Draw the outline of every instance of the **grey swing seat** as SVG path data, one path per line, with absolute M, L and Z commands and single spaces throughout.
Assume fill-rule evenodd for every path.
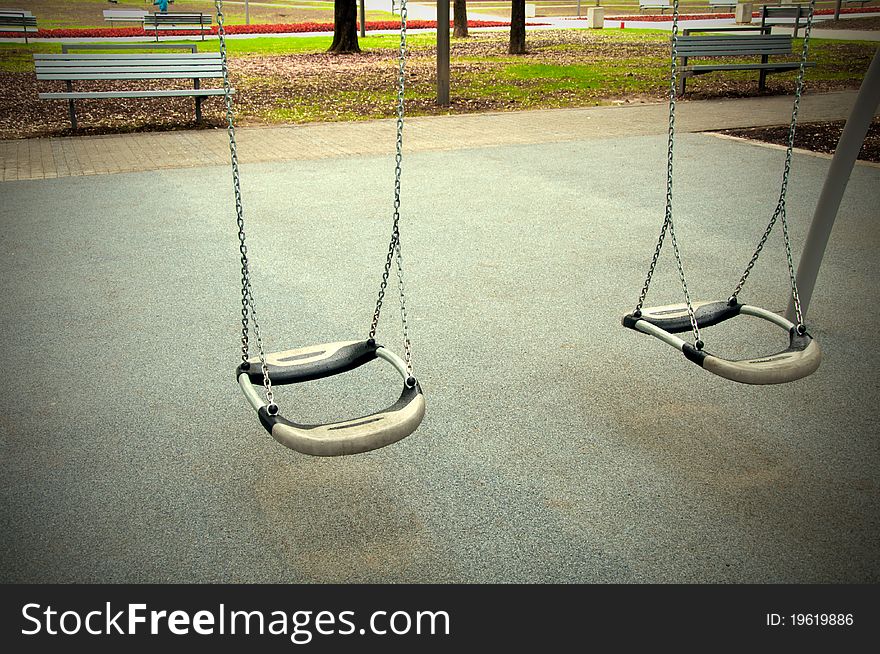
M 406 42 L 405 0 L 401 22 L 398 66 L 396 146 L 392 230 L 379 291 L 367 339 L 329 343 L 274 353 L 265 353 L 255 308 L 247 250 L 230 81 L 228 67 L 222 0 L 216 0 L 219 45 L 231 159 L 242 278 L 242 315 L 241 362 L 236 369 L 236 379 L 249 404 L 257 412 L 260 422 L 277 442 L 300 453 L 316 456 L 337 456 L 363 453 L 390 445 L 412 434 L 420 424 L 425 414 L 425 399 L 420 385 L 413 374 L 411 344 L 409 339 L 400 240 L 400 201 L 404 108 Z M 397 401 L 386 409 L 352 419 L 323 424 L 301 424 L 282 417 L 274 400 L 272 387 L 306 382 L 345 373 L 377 358 L 391 364 L 403 378 L 403 389 Z M 375 339 L 392 266 L 396 262 L 404 353 L 401 357 L 377 343 Z M 258 356 L 250 356 L 250 333 L 257 342 Z M 265 401 L 257 391 L 261 385 L 265 391 Z
M 301 453 L 316 456 L 335 456 L 357 454 L 387 446 L 405 438 L 416 430 L 425 415 L 425 402 L 422 390 L 416 379 L 408 373 L 406 363 L 396 355 L 372 340 L 336 342 L 264 355 L 267 371 L 274 385 L 295 384 L 328 377 L 355 369 L 377 358 L 385 360 L 401 373 L 404 381 L 403 389 L 398 400 L 388 408 L 375 413 L 343 421 L 313 425 L 296 423 L 272 411 L 272 407 L 259 396 L 254 387 L 263 385 L 263 371 L 259 357 L 254 357 L 236 367 L 236 376 L 246 398 L 257 413 L 262 424 L 277 442 Z
M 692 305 L 695 319 L 699 328 L 715 325 L 740 315 L 748 315 L 762 319 L 788 331 L 789 343 L 787 348 L 772 354 L 755 358 L 732 360 L 714 355 L 679 338 L 674 334 L 690 332 L 692 327 L 686 304 L 669 305 L 643 309 L 639 312 L 625 315 L 622 322 L 624 326 L 646 334 L 654 336 L 681 351 L 687 359 L 710 372 L 735 382 L 758 385 L 788 383 L 805 377 L 816 371 L 821 363 L 822 354 L 818 344 L 805 330 L 799 331 L 796 325 L 776 313 L 757 307 L 733 301 L 697 302 Z

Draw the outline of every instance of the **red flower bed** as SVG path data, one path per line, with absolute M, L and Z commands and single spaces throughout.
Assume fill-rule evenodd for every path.
M 41 29 L 36 34 L 28 34 L 29 38 L 110 38 L 155 36 L 154 31 L 146 31 L 140 27 L 105 27 L 99 28 Z M 231 25 L 226 27 L 226 34 L 272 34 L 318 32 L 332 32 L 334 27 L 332 23 L 304 22 L 292 24 Z M 397 30 L 401 24 L 397 21 L 374 21 L 367 23 L 367 30 Z M 411 20 L 407 23 L 409 28 L 418 29 L 433 29 L 437 27 L 436 21 L 424 20 Z M 468 21 L 469 27 L 507 27 L 511 23 L 502 21 L 475 21 Z M 202 33 L 197 30 L 176 30 L 172 33 L 162 33 L 166 35 L 196 36 Z M 0 37 L 22 37 L 21 33 L 11 32 L 0 32 Z M 213 25 L 209 33 L 217 34 L 217 27 Z M 530 25 L 544 25 L 544 23 L 526 23 Z
M 662 22 L 671 22 L 674 18 L 670 15 L 623 15 L 619 16 L 611 16 L 604 18 L 607 21 Z M 713 13 L 711 14 L 683 14 L 679 16 L 680 20 L 697 20 L 710 19 L 733 18 L 736 16 L 732 13 Z M 880 12 L 880 7 L 868 7 L 866 8 L 842 8 L 840 14 L 865 13 Z M 817 15 L 834 15 L 834 9 L 819 9 L 814 12 Z M 761 12 L 753 12 L 752 16 L 760 18 Z

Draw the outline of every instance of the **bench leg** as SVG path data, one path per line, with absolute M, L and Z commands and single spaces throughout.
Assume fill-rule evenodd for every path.
M 77 122 L 75 108 L 75 102 L 72 98 L 68 100 L 69 106 L 69 115 L 71 122 L 73 131 L 77 129 Z M 67 91 L 72 93 L 72 83 L 69 79 L 66 82 Z
M 680 82 L 678 92 L 680 96 L 684 95 L 686 87 L 686 73 L 682 71 L 683 72 L 679 72 Z M 681 60 L 681 65 L 686 66 L 688 61 L 688 57 L 683 57 Z
M 196 122 L 201 122 L 201 103 L 204 98 L 201 96 L 195 96 Z M 200 81 L 197 77 L 194 80 L 194 89 L 200 89 Z

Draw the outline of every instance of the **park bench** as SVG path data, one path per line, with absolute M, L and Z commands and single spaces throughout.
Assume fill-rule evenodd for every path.
M 203 41 L 206 32 L 210 32 L 212 24 L 212 15 L 201 13 L 151 13 L 144 16 L 144 31 L 154 31 L 158 42 L 160 32 L 170 32 L 186 30 L 199 30 Z
M 669 0 L 639 0 L 639 10 L 640 12 L 647 9 L 655 10 L 660 9 L 662 15 L 667 9 L 671 10 L 671 5 Z
M 0 10 L 0 32 L 22 32 L 26 44 L 28 41 L 28 33 L 34 33 L 38 31 L 36 18 L 29 10 L 13 9 L 8 9 L 4 8 Z
M 863 8 L 865 4 L 866 4 L 872 1 L 873 0 L 843 0 L 843 4 L 846 5 L 854 4 L 858 4 Z
M 736 7 L 737 3 L 736 0 L 732 1 L 728 0 L 708 0 L 708 5 L 710 9 L 727 9 L 732 11 Z
M 142 23 L 148 12 L 144 10 L 103 10 L 103 16 L 104 20 L 113 24 L 124 22 Z
M 808 9 L 802 5 L 776 6 L 762 5 L 761 18 L 761 27 L 784 26 L 793 25 L 793 32 L 792 36 L 797 37 L 802 19 L 806 19 L 808 15 Z
M 771 73 L 796 70 L 800 67 L 800 61 L 769 62 L 769 56 L 783 56 L 792 54 L 792 37 L 786 35 L 752 34 L 724 34 L 704 36 L 682 36 L 677 39 L 677 55 L 682 59 L 680 93 L 684 94 L 687 77 L 718 71 L 759 70 L 759 90 L 763 91 L 766 86 L 766 76 Z M 761 56 L 761 63 L 711 63 L 695 65 L 688 65 L 688 59 L 700 57 L 732 57 L 743 58 L 751 56 Z M 806 62 L 806 66 L 815 66 L 815 62 Z
M 195 100 L 196 121 L 201 121 L 201 103 L 206 97 L 224 95 L 224 88 L 200 88 L 200 79 L 223 77 L 220 53 L 136 54 L 33 54 L 37 80 L 65 81 L 67 91 L 39 93 L 39 98 L 45 100 L 68 100 L 70 117 L 73 129 L 77 128 L 75 100 L 82 99 L 191 97 Z M 161 79 L 193 79 L 193 89 L 152 89 L 89 91 L 73 91 L 73 82 L 80 80 L 156 80 Z

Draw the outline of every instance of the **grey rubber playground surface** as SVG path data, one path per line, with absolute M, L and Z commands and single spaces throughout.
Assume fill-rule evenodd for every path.
M 404 160 L 404 250 L 416 371 L 425 389 L 429 412 L 418 432 L 395 446 L 361 456 L 313 459 L 282 448 L 263 429 L 236 386 L 239 296 L 236 234 L 228 167 L 212 167 L 2 183 L 0 263 L 7 370 L 2 398 L 2 581 L 108 582 L 877 582 L 880 527 L 880 424 L 876 302 L 880 168 L 855 167 L 810 310 L 809 325 L 826 354 L 817 374 L 778 388 L 741 386 L 712 377 L 657 340 L 621 328 L 620 316 L 633 309 L 663 217 L 665 137 L 649 135 L 416 153 Z M 245 165 L 243 175 L 256 301 L 269 350 L 366 336 L 387 245 L 393 160 L 365 156 Z M 729 295 L 776 202 L 783 151 L 690 133 L 679 138 L 675 207 L 685 262 L 695 298 L 722 299 Z M 377 361 L 348 375 L 277 391 L 284 414 L 303 422 L 348 417 L 383 407 L 399 394 L 399 377 Z M 796 258 L 828 166 L 828 159 L 797 154 L 788 204 Z M 787 281 L 780 236 L 775 234 L 741 298 L 773 310 L 785 308 Z M 787 338 L 746 318 L 706 331 L 707 348 L 725 354 L 771 352 Z M 665 251 L 648 303 L 676 302 L 681 297 L 671 256 Z M 400 352 L 395 297 L 389 295 L 380 340 Z

